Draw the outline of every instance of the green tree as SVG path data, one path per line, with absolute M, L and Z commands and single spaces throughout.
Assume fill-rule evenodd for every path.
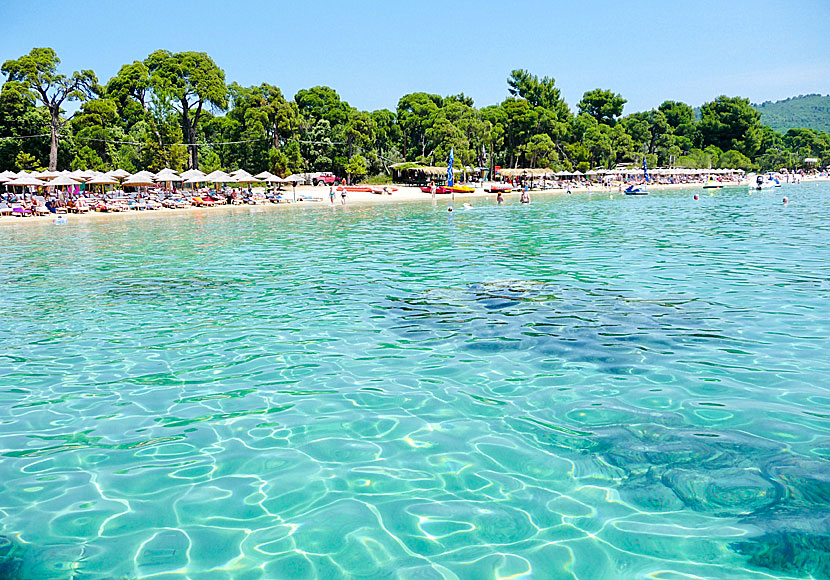
M 326 86 L 319 86 L 298 91 L 294 99 L 299 109 L 300 114 L 312 125 L 323 119 L 329 122 L 330 126 L 344 125 L 347 121 L 351 107 L 342 100 L 335 90 Z
M 16 156 L 15 163 L 15 167 L 20 170 L 33 171 L 43 171 L 44 167 L 40 163 L 36 157 L 26 152 L 22 151 Z
M 734 149 L 749 157 L 756 154 L 761 144 L 760 115 L 750 104 L 749 99 L 721 96 L 713 101 L 703 105 L 701 109 L 701 119 L 699 127 L 705 145 L 713 145 L 722 150 Z
M 730 150 L 723 153 L 718 160 L 718 166 L 722 168 L 740 169 L 749 170 L 753 169 L 753 162 L 741 152 L 733 150 Z
M 365 158 L 360 154 L 354 154 L 345 166 L 345 171 L 347 175 L 348 181 L 350 183 L 356 182 L 367 175 L 367 163 Z
M 205 52 L 186 52 L 174 53 L 164 50 L 158 50 L 149 55 L 145 62 L 150 74 L 150 82 L 156 95 L 173 107 L 181 117 L 182 128 L 188 151 L 188 166 L 192 169 L 198 169 L 197 132 L 204 107 L 211 106 L 217 109 L 224 109 L 227 105 L 228 92 L 225 82 L 225 74 Z
M 70 77 L 58 73 L 59 58 L 52 48 L 33 48 L 30 53 L 15 60 L 6 60 L 0 69 L 9 79 L 3 89 L 16 92 L 27 98 L 38 101 L 48 110 L 50 118 L 50 141 L 49 170 L 57 169 L 58 151 L 58 140 L 61 130 L 69 119 L 62 118 L 62 106 L 64 102 L 82 100 L 89 98 L 100 89 L 97 85 L 97 78 L 91 70 L 76 71 Z
M 32 138 L 18 139 L 14 137 L 23 137 L 48 133 L 49 123 L 49 115 L 43 107 L 37 107 L 34 102 L 13 88 L 9 91 L 7 82 L 0 93 L 0 137 L 11 137 L 11 139 L 0 139 L 0 168 L 10 168 L 16 166 L 16 158 L 19 153 L 24 152 L 39 160 L 46 166 L 49 153 L 49 140 L 42 138 Z
M 616 124 L 617 118 L 622 114 L 624 106 L 627 101 L 620 94 L 616 94 L 609 90 L 595 89 L 584 94 L 582 99 L 577 106 L 580 113 L 586 113 L 596 119 L 598 123 L 604 124 L 612 126 Z
M 512 96 L 527 100 L 534 107 L 539 107 L 553 111 L 557 119 L 564 120 L 571 114 L 568 107 L 561 95 L 561 91 L 555 86 L 555 79 L 550 77 L 542 77 L 541 79 L 525 70 L 520 69 L 512 71 L 510 76 L 507 80 L 509 92 Z
M 403 145 L 403 152 L 406 160 L 426 157 L 428 149 L 427 130 L 433 126 L 439 111 L 443 106 L 443 98 L 438 95 L 419 92 L 405 95 L 398 101 L 397 112 L 398 123 L 402 131 Z

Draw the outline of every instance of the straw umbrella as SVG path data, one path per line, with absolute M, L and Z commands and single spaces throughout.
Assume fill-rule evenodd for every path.
M 305 177 L 298 174 L 294 174 L 284 179 L 285 182 L 290 182 L 292 185 L 292 191 L 295 204 L 296 202 L 296 185 L 297 183 L 306 181 Z
M 108 172 L 108 175 L 117 179 L 126 179 L 132 175 L 128 172 L 120 168 L 115 170 Z
M 185 180 L 190 180 L 196 178 L 205 178 L 206 174 L 196 169 L 193 169 L 182 172 L 180 176 Z
M 119 182 L 115 178 L 108 176 L 102 173 L 100 176 L 94 177 L 86 182 L 87 185 L 101 185 L 102 196 L 104 194 L 104 189 L 105 185 L 119 185 Z
M 47 182 L 32 176 L 27 175 L 22 177 L 18 177 L 9 181 L 4 185 L 9 186 L 20 186 L 22 189 L 22 194 L 25 198 L 25 187 L 37 186 L 38 187 L 47 185 Z

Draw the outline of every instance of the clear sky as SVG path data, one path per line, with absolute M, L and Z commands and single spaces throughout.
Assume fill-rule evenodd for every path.
M 721 94 L 745 96 L 756 102 L 810 93 L 830 94 L 830 0 L 581 0 L 475 1 L 281 0 L 135 0 L 0 0 L 0 61 L 21 56 L 37 45 L 56 48 L 65 72 L 89 67 L 103 83 L 125 63 L 143 59 L 155 49 L 206 51 L 226 73 L 227 81 L 248 85 L 266 82 L 280 86 L 289 99 L 300 89 L 318 85 L 332 86 L 348 102 L 359 109 L 394 108 L 400 96 L 421 90 L 444 95 L 462 92 L 474 98 L 478 107 L 497 103 L 507 96 L 506 78 L 513 69 L 524 68 L 539 76 L 553 76 L 572 109 L 587 89 L 608 88 L 628 98 L 626 112 L 649 109 L 670 98 L 696 106 Z

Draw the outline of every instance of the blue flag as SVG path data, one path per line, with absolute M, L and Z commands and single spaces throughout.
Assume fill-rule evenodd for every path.
M 454 147 L 451 147 L 447 172 L 447 183 L 448 187 L 453 187 L 453 176 L 454 154 Z
M 643 159 L 643 164 L 644 174 L 646 182 L 650 182 L 649 176 L 647 170 L 647 163 L 645 153 Z

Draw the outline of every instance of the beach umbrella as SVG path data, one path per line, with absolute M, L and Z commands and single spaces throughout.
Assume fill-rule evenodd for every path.
M 127 186 L 135 187 L 144 186 L 152 186 L 156 183 L 149 177 L 142 176 L 138 175 L 134 175 L 129 178 L 124 180 L 122 185 Z
M 186 180 L 190 180 L 196 178 L 203 178 L 207 175 L 197 169 L 192 169 L 181 173 L 181 177 Z
M 130 177 L 131 175 L 130 173 L 124 170 L 119 168 L 109 172 L 108 175 L 109 175 L 116 178 L 117 179 L 124 179 Z
M 302 175 L 298 174 L 293 174 L 284 179 L 285 182 L 297 183 L 304 182 L 306 181 L 306 177 Z
M 261 181 L 254 177 L 246 171 L 242 170 L 238 170 L 235 175 L 231 175 L 237 183 L 257 183 Z
M 274 175 L 267 171 L 263 171 L 255 176 L 254 177 L 268 181 L 267 180 L 267 178 L 274 177 L 272 176 Z
M 161 173 L 161 172 L 155 175 L 155 180 L 159 182 L 180 182 L 184 180 L 181 177 L 172 173 Z
M 217 183 L 230 183 L 235 182 L 235 179 L 226 173 L 218 170 L 206 175 L 203 179 L 203 181 Z
M 117 185 L 120 183 L 114 178 L 103 174 L 92 178 L 86 184 L 107 185 Z
M 79 181 L 72 178 L 67 175 L 60 175 L 49 182 L 49 185 L 58 187 L 63 186 L 70 186 L 79 184 Z
M 28 175 L 5 182 L 7 186 L 43 186 L 47 185 L 47 182 L 35 177 Z

